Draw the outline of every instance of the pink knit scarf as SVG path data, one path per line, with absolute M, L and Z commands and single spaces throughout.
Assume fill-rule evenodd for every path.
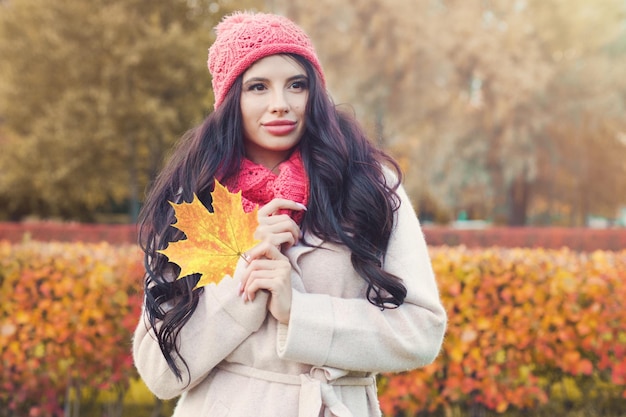
M 229 178 L 225 182 L 225 186 L 232 192 L 242 191 L 242 204 L 245 212 L 251 212 L 257 205 L 263 206 L 275 198 L 283 198 L 307 205 L 309 193 L 309 181 L 301 157 L 300 152 L 296 150 L 289 158 L 278 166 L 279 174 L 275 174 L 267 168 L 253 162 L 248 159 L 244 159 L 238 176 Z M 299 225 L 304 215 L 303 211 L 285 210 L 281 212 L 290 215 Z

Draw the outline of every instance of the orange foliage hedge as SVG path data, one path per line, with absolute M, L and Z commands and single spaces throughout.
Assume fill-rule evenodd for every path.
M 15 243 L 19 243 L 26 240 L 47 241 L 72 242 L 83 242 L 96 243 L 104 241 L 113 244 L 133 244 L 137 243 L 137 226 L 130 224 L 97 224 L 63 223 L 42 221 L 40 222 L 0 222 L 0 240 L 6 240 Z
M 482 229 L 463 229 L 428 225 L 423 228 L 429 246 L 456 246 L 461 245 L 469 247 L 519 247 L 559 249 L 565 247 L 579 251 L 609 250 L 618 251 L 626 248 L 626 228 L 599 229 L 555 227 L 489 227 Z M 135 244 L 137 240 L 137 226 L 130 224 L 95 224 L 63 223 L 42 221 L 20 223 L 0 222 L 0 240 L 6 240 L 17 243 L 27 240 L 72 242 L 77 241 L 94 243 L 104 241 L 114 244 Z
M 479 250 L 440 247 L 431 249 L 434 268 L 440 285 L 442 298 L 449 314 L 449 327 L 441 355 L 434 364 L 422 369 L 398 375 L 388 375 L 381 380 L 381 406 L 387 415 L 396 415 L 401 409 L 411 416 L 421 410 L 449 410 L 454 403 L 466 409 L 477 403 L 499 413 L 511 408 L 533 409 L 550 400 L 550 386 L 567 376 L 614 388 L 617 397 L 626 398 L 626 310 L 623 304 L 626 299 L 626 251 L 578 253 L 567 250 L 497 249 Z
M 438 247 L 431 251 L 443 301 L 449 313 L 449 327 L 441 355 L 435 363 L 425 368 L 401 374 L 383 376 L 380 381 L 380 403 L 386 415 L 414 415 L 423 410 L 445 410 L 457 405 L 467 409 L 474 403 L 498 412 L 510 409 L 533 409 L 551 399 L 550 386 L 566 376 L 611 388 L 618 398 L 626 392 L 626 313 L 622 303 L 626 298 L 626 251 L 581 253 L 568 250 L 518 249 L 477 249 Z M 9 410 L 15 416 L 60 415 L 69 389 L 103 389 L 114 385 L 124 389 L 135 374 L 131 361 L 131 334 L 139 316 L 143 269 L 138 248 L 134 245 L 29 242 L 17 244 L 0 241 L 0 410 Z
M 572 227 L 503 227 L 497 226 L 480 229 L 464 229 L 436 226 L 424 226 L 424 232 L 429 246 L 456 246 L 461 245 L 472 248 L 498 247 L 515 248 L 519 247 L 560 249 L 564 247 L 578 251 L 587 252 L 598 250 L 620 251 L 626 248 L 626 228 L 592 229 L 594 228 Z
M 13 416 L 62 416 L 64 403 L 71 393 L 108 389 L 114 386 L 124 389 L 135 372 L 130 355 L 131 335 L 140 313 L 143 268 L 140 254 L 135 246 L 112 246 L 106 243 L 94 244 L 29 243 L 14 245 L 0 240 L 0 358 L 1 362 L 0 393 L 0 409 Z

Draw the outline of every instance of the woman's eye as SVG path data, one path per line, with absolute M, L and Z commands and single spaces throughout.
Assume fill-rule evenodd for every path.
M 250 91 L 261 91 L 265 90 L 265 85 L 264 85 L 260 83 L 255 83 L 257 84 L 252 84 L 248 86 L 247 90 Z
M 291 88 L 301 90 L 307 89 L 308 85 L 307 85 L 306 81 L 302 80 L 298 81 L 294 81 L 296 82 L 292 83 Z

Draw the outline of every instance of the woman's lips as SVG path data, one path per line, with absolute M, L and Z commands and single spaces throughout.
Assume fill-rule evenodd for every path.
M 292 132 L 296 127 L 296 122 L 290 121 L 286 121 L 280 120 L 282 121 L 275 121 L 264 123 L 263 126 L 267 132 L 273 135 L 277 136 L 281 136 L 286 135 Z

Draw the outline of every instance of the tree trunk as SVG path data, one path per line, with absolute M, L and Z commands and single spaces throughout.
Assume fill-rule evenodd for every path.
M 513 181 L 509 188 L 509 213 L 508 226 L 524 226 L 527 222 L 527 213 L 530 194 L 530 184 L 526 181 L 524 172 Z

